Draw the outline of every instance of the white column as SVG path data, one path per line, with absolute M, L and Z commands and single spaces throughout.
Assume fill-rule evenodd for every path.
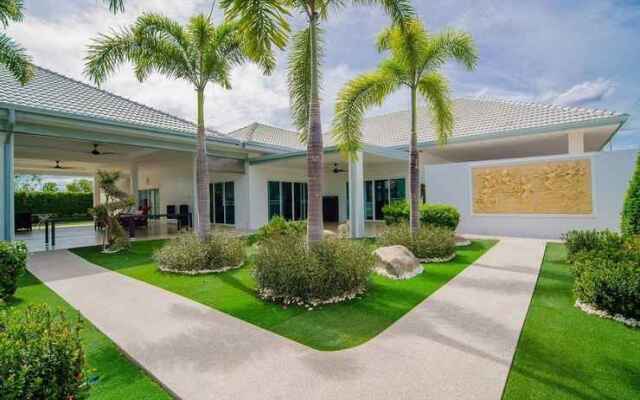
M 133 197 L 135 201 L 135 208 L 137 209 L 139 203 L 138 190 L 139 192 L 138 175 L 138 166 L 136 163 L 132 163 L 130 169 L 130 190 Z
M 568 154 L 580 154 L 584 153 L 584 132 L 570 132 L 568 135 Z
M 349 160 L 349 201 L 350 223 L 350 233 L 352 238 L 360 238 L 365 236 L 365 221 L 364 198 L 364 181 L 363 154 L 362 152 L 358 152 L 354 159 Z
M 11 133 L 0 133 L 0 187 L 2 191 L 0 195 L 0 240 L 14 240 L 15 236 L 14 187 L 14 135 Z

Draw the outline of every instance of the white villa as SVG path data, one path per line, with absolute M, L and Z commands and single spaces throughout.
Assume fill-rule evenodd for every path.
M 629 116 L 606 111 L 553 105 L 517 103 L 503 100 L 466 98 L 455 100 L 455 131 L 447 146 L 437 145 L 427 110 L 420 111 L 419 140 L 423 200 L 430 203 L 447 203 L 458 207 L 462 216 L 459 230 L 464 233 L 557 237 L 571 228 L 617 228 L 623 195 L 635 164 L 636 151 L 609 152 L 603 150 Z M 186 205 L 195 214 L 194 191 L 195 124 L 41 68 L 37 69 L 35 79 L 23 88 L 5 71 L 0 71 L 0 189 L 0 240 L 14 238 L 13 174 L 93 176 L 98 169 L 116 169 L 124 172 L 128 191 L 150 206 L 153 214 L 166 214 L 168 206 Z M 298 141 L 296 132 L 255 123 L 231 133 L 208 132 L 207 148 L 210 159 L 210 203 L 212 224 L 229 225 L 240 231 L 253 231 L 266 223 L 276 214 L 289 219 L 306 219 L 306 148 Z M 410 120 L 409 112 L 398 112 L 366 119 L 363 130 L 365 144 L 358 161 L 346 162 L 336 150 L 329 135 L 325 137 L 324 217 L 329 225 L 349 220 L 352 237 L 365 236 L 368 225 L 382 220 L 382 207 L 389 202 L 407 197 L 408 143 Z M 96 189 L 95 202 L 101 201 Z

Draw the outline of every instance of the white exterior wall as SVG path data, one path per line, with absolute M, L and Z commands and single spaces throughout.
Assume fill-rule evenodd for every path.
M 569 155 L 481 162 L 463 163 L 425 166 L 425 172 L 427 183 L 427 201 L 436 204 L 449 204 L 457 207 L 461 214 L 461 220 L 458 230 L 462 233 L 547 238 L 558 238 L 571 229 L 604 229 L 619 230 L 620 218 L 625 193 L 633 173 L 638 152 L 635 150 L 625 151 L 592 153 L 581 155 Z M 566 160 L 590 158 L 592 171 L 593 215 L 587 216 L 535 215 L 474 215 L 472 211 L 472 188 L 471 171 L 472 167 L 504 165 L 526 162 L 537 162 L 551 160 Z
M 166 205 L 175 205 L 177 210 L 181 204 L 188 204 L 192 212 L 193 210 L 193 162 L 186 160 L 177 160 L 175 161 L 154 161 L 142 162 L 138 164 L 138 186 L 139 190 L 159 189 L 159 208 L 161 213 L 166 213 Z

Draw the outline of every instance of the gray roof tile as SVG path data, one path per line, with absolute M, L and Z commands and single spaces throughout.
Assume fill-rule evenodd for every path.
M 251 142 L 265 144 L 282 147 L 293 150 L 303 150 L 307 147 L 300 143 L 297 132 L 270 126 L 258 123 L 254 123 L 250 125 L 228 133 L 229 136 L 245 142 Z

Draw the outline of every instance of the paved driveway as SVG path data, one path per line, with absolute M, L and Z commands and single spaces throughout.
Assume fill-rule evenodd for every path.
M 66 251 L 35 254 L 30 261 L 30 271 L 77 309 L 177 397 L 186 399 L 500 399 L 543 257 L 545 242 L 538 240 L 505 238 L 472 265 L 380 335 L 359 347 L 337 352 L 319 352 L 177 295 L 94 265 Z

